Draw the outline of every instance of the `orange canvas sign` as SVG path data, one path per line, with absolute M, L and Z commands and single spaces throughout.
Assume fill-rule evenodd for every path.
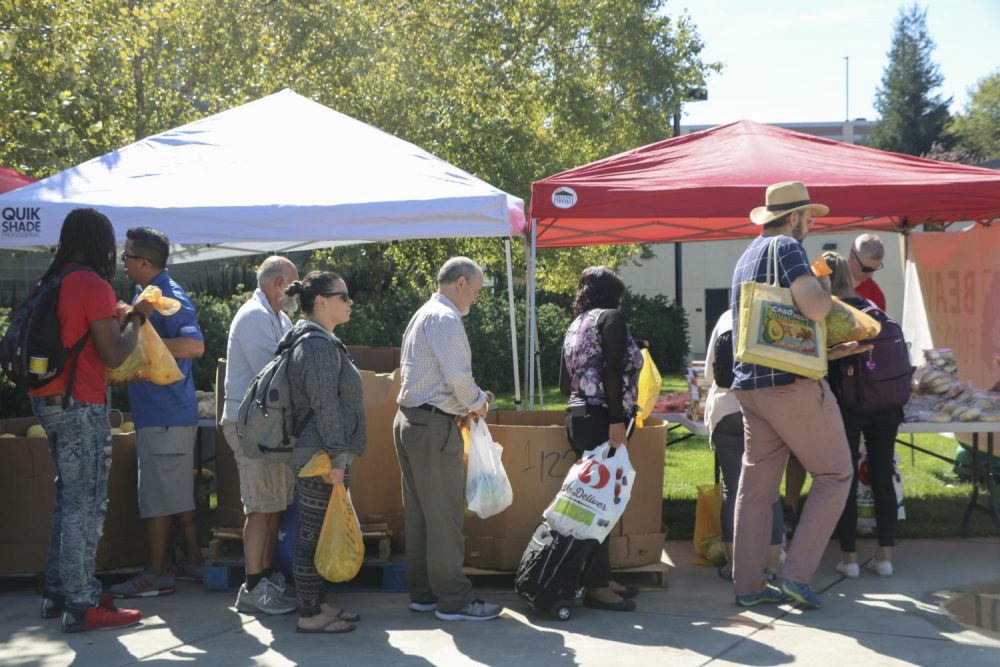
M 1000 378 L 1000 369 L 993 361 L 1000 352 L 1000 228 L 976 226 L 966 231 L 949 233 L 915 233 L 910 236 L 910 258 L 916 264 L 929 327 L 936 347 L 948 347 L 954 349 L 960 378 L 982 388 L 991 388 Z

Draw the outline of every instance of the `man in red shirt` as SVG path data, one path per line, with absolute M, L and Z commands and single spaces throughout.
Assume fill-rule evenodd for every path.
M 872 277 L 875 272 L 883 268 L 884 246 L 880 238 L 874 234 L 868 233 L 859 236 L 855 239 L 848 257 L 848 263 L 856 294 L 871 301 L 882 311 L 886 311 L 886 302 L 884 294 Z
M 126 627 L 142 619 L 139 611 L 112 607 L 110 596 L 101 596 L 102 583 L 94 576 L 96 553 L 107 508 L 107 483 L 111 460 L 111 437 L 106 400 L 105 368 L 121 365 L 136 346 L 139 328 L 153 308 L 148 302 L 139 302 L 122 323 L 116 317 L 116 297 L 109 281 L 116 275 L 115 231 L 107 217 L 93 209 L 77 209 L 69 213 L 62 226 L 58 251 L 40 283 L 61 276 L 57 309 L 62 345 L 68 349 L 89 334 L 79 355 L 70 358 L 60 374 L 42 386 L 29 391 L 33 411 L 46 432 L 57 476 L 41 611 L 42 618 L 61 617 L 64 632 Z

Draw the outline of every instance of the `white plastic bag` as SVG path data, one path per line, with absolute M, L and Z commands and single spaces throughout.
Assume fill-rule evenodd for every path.
M 858 467 L 858 483 L 856 496 L 857 502 L 857 533 L 863 535 L 875 533 L 876 527 L 874 496 L 871 489 L 868 468 L 868 458 L 862 441 L 861 448 L 861 456 Z M 906 516 L 904 503 L 902 477 L 898 464 L 898 454 L 894 453 L 893 485 L 897 504 L 897 520 L 905 520 Z
M 512 503 L 513 497 L 512 488 L 501 461 L 503 447 L 494 441 L 484 419 L 472 422 L 470 430 L 469 458 L 466 485 L 466 498 L 468 509 L 484 519 L 502 512 Z
M 561 534 L 581 539 L 605 539 L 624 511 L 631 495 L 635 472 L 630 463 L 626 445 L 614 450 L 606 443 L 589 452 L 572 466 L 554 500 L 544 512 L 544 516 L 552 528 Z

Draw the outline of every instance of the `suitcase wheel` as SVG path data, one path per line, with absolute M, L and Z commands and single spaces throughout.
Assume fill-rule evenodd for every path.
M 555 618 L 561 621 L 566 621 L 570 619 L 572 614 L 572 602 L 560 601 L 553 605 L 551 613 Z

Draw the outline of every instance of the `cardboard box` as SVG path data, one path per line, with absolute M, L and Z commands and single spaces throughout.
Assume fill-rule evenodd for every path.
M 4 521 L 0 523 L 0 574 L 18 574 L 44 572 L 46 562 L 51 515 L 55 500 L 55 470 L 45 438 L 14 437 L 0 440 L 0 507 L 17 508 L 16 512 L 6 512 Z M 102 570 L 143 564 L 148 561 L 148 545 L 145 529 L 138 515 L 137 494 L 137 465 L 133 434 L 112 436 L 112 462 L 108 483 L 108 509 L 98 550 L 97 569 Z M 0 431 L 23 435 L 29 427 L 38 423 L 34 417 L 3 420 L 0 424 Z
M 364 524 L 375 523 L 387 523 L 393 534 L 393 544 L 396 549 L 402 549 L 405 526 L 403 518 L 402 487 L 401 475 L 393 439 L 393 423 L 398 407 L 396 401 L 400 387 L 400 375 L 398 369 L 390 374 L 376 373 L 365 370 L 361 371 L 365 404 L 367 441 L 364 455 L 354 460 L 351 466 L 351 497 L 360 522 Z
M 400 348 L 392 347 L 347 346 L 348 352 L 359 369 L 380 373 L 390 374 L 400 367 Z
M 465 565 L 482 569 L 511 571 L 516 570 L 528 542 L 517 539 L 497 537 L 465 537 Z M 611 567 L 615 569 L 641 566 L 660 562 L 665 545 L 666 533 L 656 533 L 647 535 L 613 535 L 609 537 L 611 542 L 609 547 Z
M 665 545 L 666 533 L 657 533 L 653 534 L 642 534 L 615 536 L 611 538 L 610 551 L 611 568 L 625 568 L 651 564 L 660 562 Z
M 387 523 L 393 532 L 394 545 L 401 549 L 404 530 L 401 482 L 401 475 L 393 441 L 392 425 L 397 409 L 396 401 L 400 385 L 399 372 L 384 374 L 361 370 L 366 416 L 367 441 L 365 454 L 353 462 L 351 469 L 351 495 L 360 523 Z M 219 428 L 216 434 L 216 472 L 217 494 L 216 526 L 243 526 L 244 516 L 240 496 L 238 472 L 232 451 Z M 220 359 L 217 368 L 217 414 L 220 419 L 224 396 L 225 360 Z M 367 349 L 390 350 L 396 348 L 365 348 Z
M 504 447 L 503 462 L 513 490 L 513 504 L 502 513 L 484 520 L 474 516 L 467 516 L 464 527 L 466 538 L 466 565 L 488 569 L 510 570 L 515 569 L 535 527 L 542 521 L 542 513 L 555 496 L 575 459 L 567 439 L 564 426 L 565 411 L 503 411 L 491 413 L 487 419 L 493 438 Z M 645 426 L 634 433 L 628 449 L 631 462 L 637 473 L 629 504 L 621 519 L 612 531 L 611 536 L 662 534 L 661 520 L 663 469 L 667 425 L 660 420 L 650 418 Z M 654 555 L 626 543 L 620 549 L 622 562 L 645 564 L 659 561 L 660 553 Z M 644 563 L 635 562 L 646 558 Z

